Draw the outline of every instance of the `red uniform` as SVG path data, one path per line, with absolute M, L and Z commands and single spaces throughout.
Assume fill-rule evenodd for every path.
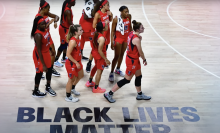
M 70 25 L 67 20 L 67 17 L 63 17 L 66 15 L 64 15 L 65 11 L 70 10 L 71 12 L 71 22 L 73 22 L 73 14 L 71 8 L 70 8 L 66 6 L 62 17 L 62 22 L 59 26 L 59 30 L 60 40 L 61 44 L 65 44 L 66 43 L 66 39 L 69 29 Z
M 92 44 L 92 57 L 93 55 L 95 62 L 96 67 L 97 65 L 97 69 L 105 70 L 104 69 L 105 65 L 106 67 L 106 62 L 105 61 L 100 55 L 98 52 L 98 46 L 96 49 Z M 106 44 L 105 42 L 102 52 L 103 52 L 105 56 L 106 58 Z M 97 40 L 97 42 L 100 37 L 104 37 L 104 35 L 100 33 L 99 34 Z M 99 45 L 98 42 L 97 44 Z
M 41 17 L 45 18 L 44 19 L 47 25 L 48 24 L 49 24 L 50 20 L 48 16 L 46 15 Z M 50 45 L 53 44 L 54 44 L 53 41 L 51 37 L 51 34 L 50 37 Z M 47 30 L 50 34 L 49 30 L 50 31 L 49 25 L 48 27 L 46 28 L 46 32 Z M 38 13 L 36 16 L 37 18 L 37 16 L 41 16 L 42 15 Z
M 51 61 L 50 52 L 49 54 L 50 42 L 50 36 L 49 32 L 45 30 L 44 32 L 43 32 L 39 30 L 38 30 L 34 33 L 36 34 L 38 33 L 42 35 L 42 41 L 41 39 L 42 44 L 41 47 L 41 51 L 43 58 L 43 59 L 45 63 L 47 68 L 50 68 L 52 66 Z M 39 57 L 39 56 L 36 45 L 35 43 L 35 47 L 33 51 L 33 58 L 36 70 L 36 73 L 40 73 L 43 72 L 43 65 Z
M 77 77 L 78 77 L 78 72 L 82 70 L 83 68 L 83 66 L 81 62 L 81 51 L 80 40 L 75 38 L 76 37 L 73 37 L 69 40 L 75 40 L 77 45 L 78 46 L 74 47 L 73 52 L 72 50 L 71 55 L 80 65 L 81 66 L 79 70 L 76 65 L 76 64 L 71 61 L 70 59 L 66 60 L 66 63 L 65 64 L 68 75 L 68 76 L 71 80 L 73 77 L 73 75 Z
M 86 21 L 84 18 L 84 13 L 85 15 L 84 9 L 79 23 L 81 26 L 84 32 L 83 33 L 81 37 L 81 49 L 85 49 L 84 48 L 85 41 L 92 41 L 95 29 L 93 27 L 93 19 L 95 18 L 88 18 Z
M 127 40 L 127 45 L 128 43 L 127 49 L 126 64 L 127 68 L 126 69 L 126 73 L 129 77 L 131 74 L 135 74 L 136 71 L 141 69 L 141 66 L 139 58 L 140 56 L 136 45 L 133 44 L 132 41 L 134 38 L 138 37 L 137 35 L 133 34 L 133 31 L 129 33 Z
M 115 45 L 117 41 L 119 44 L 124 44 L 122 43 L 127 42 L 128 35 L 130 31 L 130 23 L 131 25 L 130 20 L 128 16 L 127 18 L 123 19 L 124 27 L 124 35 L 120 34 L 122 33 L 118 31 L 116 31 L 115 36 L 115 41 L 114 39 L 115 43 Z
M 106 32 L 105 30 L 103 34 L 106 39 L 105 43 L 108 45 L 110 42 L 110 26 L 108 23 L 108 29 Z M 102 18 L 97 21 L 99 22 L 102 21 L 100 22 L 105 22 L 107 19 L 109 22 L 109 14 L 108 16 L 106 11 L 106 13 L 102 13 L 100 9 L 98 12 L 99 13 L 101 17 Z

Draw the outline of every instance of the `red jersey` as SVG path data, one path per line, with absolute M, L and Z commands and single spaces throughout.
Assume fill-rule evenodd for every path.
M 70 10 L 71 12 L 71 22 L 73 22 L 73 14 L 71 8 L 70 8 L 66 6 L 62 17 L 62 21 L 61 25 L 65 28 L 69 29 L 70 25 L 67 20 L 67 17 L 63 17 L 66 15 L 64 15 L 65 11 Z
M 47 25 L 48 24 L 49 24 L 50 21 L 49 16 L 46 15 L 41 17 L 45 18 L 44 19 Z M 39 12 L 36 16 L 37 18 L 37 16 L 41 16 L 41 14 Z M 48 25 L 48 28 L 45 29 L 48 31 L 50 30 Z
M 73 51 L 71 52 L 71 56 L 77 61 L 81 61 L 81 57 L 82 59 L 81 55 L 81 51 L 80 40 L 75 38 L 76 37 L 73 37 L 69 40 L 75 40 L 77 45 L 78 46 L 74 47 Z
M 92 44 L 92 54 L 95 59 L 101 59 L 102 58 L 99 53 L 98 50 L 99 45 L 98 40 L 100 37 L 104 37 L 104 35 L 100 33 L 98 33 L 98 37 L 96 41 L 97 41 L 97 43 L 98 47 L 96 49 Z M 103 50 L 102 51 L 106 57 L 106 45 L 104 42 Z M 105 40 L 106 40 L 106 39 L 105 38 Z M 95 41 L 95 40 L 94 39 L 94 41 Z
M 120 38 L 127 39 L 128 35 L 130 32 L 130 23 L 131 25 L 130 20 L 128 16 L 127 18 L 123 19 L 124 27 L 124 35 L 120 34 L 122 33 L 118 31 L 117 30 L 115 34 L 117 38 L 119 37 Z
M 139 37 L 135 34 L 133 34 L 133 31 L 129 33 L 127 40 L 127 45 L 128 43 L 127 48 L 127 56 L 132 58 L 135 59 L 139 59 L 140 56 L 136 45 L 133 44 L 132 41 L 134 38 Z
M 80 22 L 79 22 L 82 27 L 83 31 L 85 32 L 89 32 L 94 31 L 93 24 L 93 19 L 95 18 L 89 18 L 85 20 L 84 17 L 85 13 L 83 8 L 83 10 L 82 15 L 80 19 Z
M 100 22 L 105 22 L 107 19 L 109 22 L 109 15 L 108 15 L 106 11 L 106 13 L 102 13 L 100 9 L 98 12 L 100 14 L 101 18 L 102 19 L 98 19 L 98 22 L 102 21 Z M 108 29 L 110 29 L 109 24 L 108 25 Z
M 37 34 L 38 33 L 42 35 L 42 40 L 41 41 L 42 43 L 41 48 L 41 52 L 44 53 L 49 52 L 50 44 L 50 36 L 49 32 L 45 30 L 44 32 L 37 29 L 38 30 L 34 33 Z M 35 43 L 35 48 L 34 48 L 37 52 L 37 48 Z

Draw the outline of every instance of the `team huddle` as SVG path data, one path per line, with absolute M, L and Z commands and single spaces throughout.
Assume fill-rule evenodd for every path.
M 114 103 L 113 95 L 117 90 L 130 82 L 135 74 L 135 85 L 137 92 L 136 100 L 148 100 L 152 97 L 144 95 L 141 90 L 141 83 L 142 75 L 139 57 L 143 58 L 143 63 L 146 67 L 147 62 L 141 46 L 142 37 L 139 35 L 145 31 L 143 25 L 135 20 L 131 21 L 131 16 L 129 13 L 128 7 L 122 5 L 119 9 L 120 12 L 114 17 L 109 7 L 110 4 L 108 0 L 85 0 L 85 5 L 83 9 L 82 15 L 79 21 L 79 24 L 73 24 L 73 13 L 71 7 L 75 6 L 76 0 L 64 0 L 60 18 L 57 15 L 50 13 L 50 5 L 45 0 L 41 0 L 39 10 L 34 20 L 31 35 L 35 42 L 35 46 L 33 52 L 33 56 L 36 72 L 34 89 L 32 95 L 34 97 L 45 97 L 47 92 L 52 96 L 56 96 L 56 92 L 50 87 L 52 75 L 56 76 L 60 76 L 60 73 L 55 70 L 54 66 L 59 67 L 63 67 L 65 62 L 65 66 L 68 76 L 68 81 L 66 85 L 66 95 L 65 100 L 69 102 L 76 102 L 80 100 L 72 95 L 72 93 L 77 96 L 81 95 L 75 88 L 78 82 L 84 77 L 83 66 L 80 60 L 87 60 L 86 72 L 91 74 L 88 80 L 85 84 L 88 87 L 92 87 L 92 93 L 104 93 L 104 97 L 111 103 Z M 99 85 L 102 75 L 103 70 L 109 67 L 111 64 L 111 71 L 109 75 L 109 81 L 114 83 L 114 73 L 117 74 L 125 78 L 116 83 L 110 91 L 106 93 L 106 89 L 99 87 Z M 57 28 L 57 22 L 60 20 L 59 30 L 60 40 L 60 45 L 56 54 L 55 46 L 50 34 L 50 30 L 49 26 L 54 22 L 54 28 Z M 86 41 L 90 41 L 91 51 L 89 59 L 83 55 L 84 45 Z M 39 85 L 42 78 L 45 78 L 42 72 L 46 72 L 46 81 L 47 79 L 45 93 L 39 91 Z M 110 62 L 107 57 L 108 44 L 110 48 L 115 51 L 114 59 Z M 126 49 L 126 70 L 124 74 L 120 69 L 121 63 Z M 59 57 L 63 52 L 63 56 L 60 64 Z M 91 68 L 93 59 L 94 60 L 95 66 Z M 110 22 L 112 22 L 112 26 L 110 31 Z

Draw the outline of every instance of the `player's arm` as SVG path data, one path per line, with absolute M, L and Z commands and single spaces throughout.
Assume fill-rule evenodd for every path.
M 95 15 L 93 22 L 93 28 L 96 28 L 96 24 L 97 24 L 99 17 L 100 19 L 100 14 L 97 12 Z
M 116 30 L 117 21 L 117 17 L 116 16 L 113 20 L 112 24 L 111 37 L 111 45 L 113 45 L 114 47 L 114 38 Z M 111 46 L 111 47 L 112 47 L 113 46 Z
M 132 42 L 132 43 L 136 45 L 138 50 L 139 54 L 143 60 L 144 64 L 147 64 L 145 56 L 142 49 L 141 43 L 141 39 L 137 37 L 133 39 Z
M 64 15 L 67 17 L 67 21 L 69 25 L 73 25 L 73 23 L 71 19 L 71 11 L 70 10 L 66 10 Z
M 110 11 L 109 16 L 109 21 L 111 22 L 113 18 L 113 14 L 110 10 L 109 13 Z
M 68 46 L 66 56 L 67 54 L 68 59 L 70 59 L 73 63 L 77 64 L 78 62 L 73 58 L 71 54 L 73 50 L 77 45 L 75 40 L 70 40 Z
M 130 20 L 130 31 L 133 31 L 132 24 L 131 25 L 132 19 L 132 18 L 131 14 L 128 14 L 128 16 Z
M 42 40 L 41 42 L 42 38 L 42 35 L 38 33 L 36 34 L 35 34 L 34 38 L 36 42 L 37 51 L 41 62 L 45 68 L 46 65 L 44 61 L 43 56 L 41 52 L 42 44 Z
M 49 12 L 48 15 L 49 17 L 54 18 L 54 22 L 58 22 L 59 20 L 59 16 L 56 15 Z

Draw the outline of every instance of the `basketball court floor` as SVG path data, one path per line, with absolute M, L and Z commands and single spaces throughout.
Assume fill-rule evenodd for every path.
M 82 94 L 79 97 L 80 101 L 76 103 L 70 103 L 65 101 L 65 88 L 68 78 L 65 67 L 55 69 L 61 73 L 61 77 L 52 77 L 51 87 L 57 92 L 57 97 L 52 97 L 48 95 L 44 98 L 34 98 L 31 96 L 34 85 L 35 70 L 32 55 L 32 51 L 34 47 L 34 41 L 30 39 L 30 35 L 34 18 L 39 8 L 39 0 L 0 0 L 0 70 L 0 133 L 219 133 L 220 129 L 219 118 L 220 120 L 220 24 L 220 0 L 211 0 L 207 1 L 203 0 L 110 0 L 110 8 L 114 15 L 118 14 L 120 6 L 125 5 L 129 8 L 133 20 L 141 21 L 145 28 L 145 32 L 142 35 L 142 46 L 148 63 L 147 67 L 142 65 L 142 89 L 145 94 L 149 95 L 153 98 L 148 101 L 136 101 L 136 91 L 133 78 L 130 84 L 125 86 L 113 95 L 117 103 L 110 104 L 103 96 L 103 94 L 92 94 L 92 88 L 87 88 L 85 84 L 90 75 L 84 71 L 84 77 L 75 88 Z M 110 72 L 110 68 L 104 70 L 100 84 L 100 87 L 110 90 L 116 82 L 123 78 L 116 75 L 115 81 L 113 84 L 108 81 L 108 76 Z M 83 0 L 77 0 L 75 7 L 72 8 L 74 16 L 74 24 L 78 24 L 80 19 L 84 2 Z M 63 0 L 46 0 L 50 5 L 50 12 L 60 16 Z M 57 50 L 59 46 L 59 31 L 51 25 L 51 34 Z M 89 56 L 91 48 L 87 41 L 84 51 L 85 56 Z M 108 48 L 108 56 L 111 61 L 115 52 Z M 44 92 L 45 88 L 45 80 L 41 80 L 40 90 Z M 124 59 L 121 69 L 125 71 L 125 61 Z M 85 71 L 86 61 L 82 61 Z

